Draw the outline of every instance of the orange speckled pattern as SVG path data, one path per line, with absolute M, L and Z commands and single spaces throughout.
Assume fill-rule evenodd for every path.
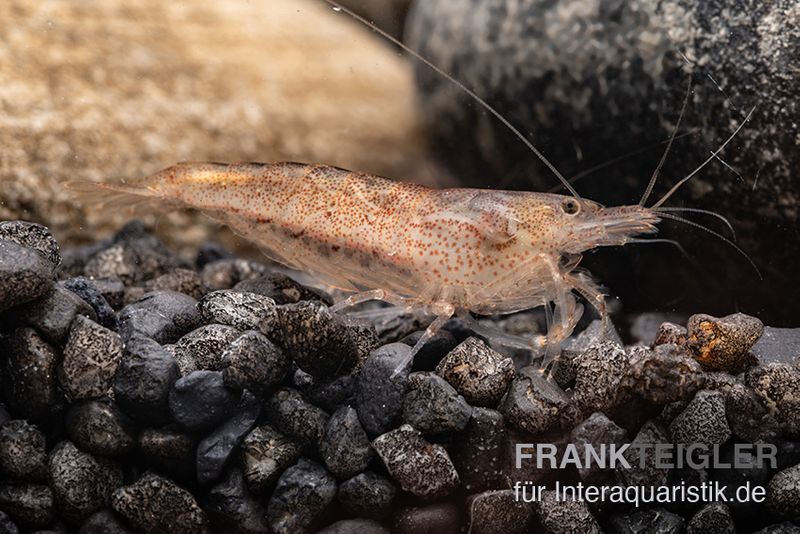
M 444 302 L 480 313 L 501 313 L 538 306 L 556 298 L 564 282 L 558 274 L 562 254 L 579 252 L 602 244 L 623 244 L 628 235 L 650 231 L 657 219 L 641 207 L 615 208 L 613 213 L 592 202 L 553 194 L 469 189 L 438 190 L 327 166 L 291 163 L 253 164 L 182 163 L 147 178 L 139 185 L 153 196 L 180 201 L 230 225 L 238 233 L 262 246 L 271 258 L 290 267 L 314 273 L 324 282 L 347 290 L 382 289 L 426 303 Z M 568 214 L 564 202 L 578 203 L 579 213 Z M 624 226 L 624 234 L 614 229 Z

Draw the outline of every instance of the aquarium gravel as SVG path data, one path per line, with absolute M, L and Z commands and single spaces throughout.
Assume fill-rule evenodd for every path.
M 520 354 L 506 355 L 459 320 L 452 320 L 408 365 L 406 357 L 424 325 L 418 316 L 359 313 L 359 319 L 330 312 L 331 296 L 300 283 L 265 262 L 237 257 L 210 242 L 190 261 L 173 253 L 139 223 L 130 223 L 110 239 L 62 251 L 46 227 L 22 221 L 0 222 L 0 532 L 318 532 L 575 532 L 728 532 L 747 528 L 764 532 L 797 532 L 800 515 L 800 337 L 797 330 L 764 327 L 758 319 L 740 314 L 719 318 L 698 314 L 683 322 L 631 318 L 636 335 L 623 340 L 594 323 L 566 344 L 549 380 Z M 562 468 L 519 461 L 519 444 L 544 444 L 563 450 L 569 446 L 696 443 L 717 448 L 720 459 L 750 454 L 755 444 L 775 445 L 775 465 L 743 467 L 663 467 L 653 455 L 633 458 L 630 468 L 605 469 L 572 465 Z M 562 500 L 549 488 L 532 504 L 518 498 L 520 487 L 552 484 L 671 487 L 707 483 L 764 486 L 763 502 L 678 502 L 634 505 Z

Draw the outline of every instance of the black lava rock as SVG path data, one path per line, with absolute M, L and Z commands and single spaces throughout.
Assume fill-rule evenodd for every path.
M 168 402 L 171 388 L 180 375 L 177 363 L 159 344 L 151 339 L 137 336 L 127 342 L 124 356 L 118 367 L 114 382 L 114 393 L 116 402 L 128 414 L 144 423 L 157 424 L 168 420 L 169 409 Z
M 55 265 L 32 249 L 4 239 L 0 239 L 0 312 L 42 297 L 50 290 L 54 274 Z
M 125 288 L 123 283 L 116 279 L 100 278 L 98 279 L 93 279 L 92 282 L 99 291 L 102 296 L 114 310 L 118 310 L 124 306 Z M 99 321 L 102 313 L 98 312 L 98 319 Z M 116 315 L 115 317 L 115 325 L 116 323 Z
M 378 523 L 368 519 L 347 519 L 338 521 L 319 531 L 319 534 L 348 534 L 356 532 L 366 534 L 390 534 L 390 531 L 385 528 Z
M 472 411 L 471 417 L 465 429 L 453 443 L 450 449 L 450 455 L 465 489 L 469 492 L 474 492 L 490 488 L 500 488 L 503 484 L 503 463 L 506 439 L 505 421 L 501 413 L 491 409 L 476 406 Z
M 263 394 L 281 383 L 287 374 L 291 362 L 284 352 L 258 331 L 251 330 L 243 333 L 231 342 L 224 350 L 221 356 L 221 363 L 223 379 L 226 386 L 236 389 L 247 389 L 257 394 Z
M 260 263 L 249 260 L 237 258 L 225 258 L 205 264 L 201 271 L 201 277 L 205 286 L 213 290 L 218 290 L 229 289 L 233 287 L 241 281 L 257 277 L 264 274 L 268 271 L 267 267 Z
M 198 270 L 202 270 L 207 265 L 213 262 L 224 259 L 230 259 L 234 257 L 234 255 L 222 245 L 211 240 L 200 245 L 194 263 Z
M 515 370 L 512 360 L 504 357 L 490 348 L 482 341 L 474 337 L 470 337 L 455 348 L 437 366 L 436 372 L 451 384 L 471 404 L 478 406 L 495 407 L 513 379 Z
M 294 385 L 314 404 L 321 407 L 327 411 L 334 411 L 342 405 L 356 405 L 356 386 L 361 373 L 361 369 L 356 369 L 347 374 L 328 378 L 316 378 L 299 369 L 294 372 L 293 381 Z
M 456 390 L 442 378 L 436 374 L 425 372 L 418 372 L 409 375 L 408 388 L 403 405 L 403 417 L 405 421 L 424 434 L 436 434 L 462 431 L 466 426 L 472 413 L 472 408 Z
M 203 370 L 218 371 L 222 370 L 222 353 L 241 332 L 234 327 L 218 324 L 202 326 L 182 336 L 174 345 L 173 354 L 177 361 L 191 361 L 194 370 Z
M 148 472 L 133 484 L 119 488 L 111 498 L 111 507 L 139 530 L 148 533 L 169 532 L 175 534 L 193 534 L 209 532 L 209 522 L 207 516 L 190 493 L 167 479 Z
M 93 513 L 107 505 L 111 495 L 122 483 L 122 470 L 116 462 L 80 451 L 71 442 L 61 442 L 51 453 L 49 459 L 50 478 L 57 506 L 63 517 L 72 523 L 79 524 Z
M 236 291 L 259 294 L 270 298 L 280 305 L 296 303 L 300 301 L 318 301 L 329 306 L 333 304 L 332 297 L 322 292 L 300 284 L 285 274 L 279 273 L 270 273 L 238 282 L 233 288 Z
M 268 505 L 267 512 L 268 520 L 273 532 L 277 534 L 292 534 L 296 532 L 309 530 L 319 520 L 326 509 L 334 499 L 337 489 L 335 479 L 321 466 L 308 460 L 302 459 L 295 465 L 287 469 L 279 479 Z
M 661 345 L 652 350 L 642 347 L 631 349 L 630 364 L 619 383 L 616 404 L 622 404 L 634 397 L 659 405 L 663 405 L 672 402 L 689 400 L 705 384 L 705 375 L 697 362 L 673 345 Z
M 435 533 L 440 534 L 455 534 L 460 532 L 461 515 L 458 507 L 451 503 L 443 502 L 424 506 L 417 506 L 405 508 L 399 511 L 394 522 L 395 530 L 402 533 L 417 534 Z
M 647 448 L 644 453 L 644 461 L 640 461 L 639 450 L 640 445 L 646 447 L 651 444 L 668 443 L 668 438 L 659 426 L 652 422 L 647 422 L 639 431 L 632 442 L 630 447 L 624 452 L 623 456 L 630 466 L 618 465 L 616 471 L 618 479 L 627 486 L 641 486 L 658 487 L 666 484 L 669 472 L 667 468 L 659 467 L 653 447 Z
M 324 435 L 328 414 L 323 410 L 308 402 L 300 392 L 291 388 L 280 388 L 266 402 L 267 417 L 281 431 L 292 437 L 307 443 L 318 444 Z
M 140 299 L 126 306 L 118 314 L 119 328 L 119 333 L 126 342 L 136 335 L 147 337 L 161 343 L 172 343 L 176 341 L 183 335 L 200 325 L 201 319 L 196 300 L 187 295 L 170 291 L 159 291 L 146 294 Z
M 542 491 L 541 500 L 535 504 L 539 522 L 545 532 L 582 532 L 596 534 L 601 534 L 602 530 L 590 511 L 585 501 L 568 499 L 561 500 L 557 497 L 555 491 Z
M 593 414 L 574 428 L 571 433 L 571 441 L 577 448 L 582 458 L 587 445 L 592 446 L 598 451 L 603 446 L 607 447 L 611 445 L 622 446 L 626 441 L 626 432 L 602 413 L 597 412 Z M 594 462 L 589 466 L 578 467 L 578 472 L 582 481 L 594 484 L 611 483 L 613 478 L 613 471 L 598 467 Z
M 362 427 L 355 410 L 348 406 L 344 406 L 333 413 L 327 423 L 319 448 L 320 455 L 329 471 L 338 478 L 345 479 L 352 477 L 367 468 L 374 455 L 368 436 Z
M 800 434 L 800 398 L 794 393 L 800 389 L 800 368 L 789 364 L 781 363 L 774 363 L 752 368 L 745 374 L 745 384 L 753 389 L 760 399 L 774 410 L 776 418 L 783 428 L 792 434 Z
M 132 451 L 136 442 L 136 428 L 132 421 L 109 399 L 87 401 L 72 405 L 67 412 L 65 426 L 70 439 L 82 449 L 96 455 L 107 456 L 118 456 L 126 454 Z
M 123 343 L 119 335 L 114 332 L 83 316 L 76 316 L 72 323 L 63 354 L 63 361 L 59 369 L 59 382 L 70 400 L 74 400 L 105 396 L 109 391 L 123 353 Z
M 427 443 L 419 432 L 409 425 L 405 425 L 384 434 L 373 440 L 373 447 L 383 461 L 392 477 L 400 484 L 401 488 L 417 497 L 428 499 L 436 499 L 449 494 L 460 485 L 459 477 L 445 449 L 438 445 Z
M 0 240 L 5 240 L 13 242 L 36 251 L 56 267 L 60 265 L 62 260 L 60 255 L 59 246 L 56 240 L 48 228 L 42 225 L 30 222 L 22 221 L 0 221 Z
M 19 417 L 34 420 L 41 420 L 51 415 L 51 410 L 59 399 L 56 384 L 56 367 L 59 357 L 55 350 L 31 328 L 18 328 L 8 340 L 9 352 L 5 364 L 3 376 L 3 392 L 11 413 Z
M 777 516 L 781 518 L 796 520 L 800 519 L 800 465 L 784 469 L 773 476 L 768 485 L 766 502 L 767 508 Z
M 468 511 L 468 531 L 477 534 L 490 534 L 494 533 L 523 534 L 530 531 L 530 526 L 534 513 L 534 508 L 528 504 L 516 499 L 513 490 L 493 490 L 470 496 L 465 504 Z
M 241 452 L 244 475 L 250 490 L 260 494 L 265 493 L 277 480 L 286 468 L 294 464 L 300 456 L 300 446 L 294 441 L 268 425 L 261 425 L 249 433 L 245 438 L 241 446 Z
M 191 435 L 169 427 L 157 429 L 146 429 L 141 432 L 138 438 L 138 448 L 145 465 L 153 468 L 160 472 L 179 478 L 194 478 L 196 462 L 196 441 Z
M 216 530 L 229 532 L 231 528 L 241 534 L 257 534 L 266 532 L 270 529 L 266 519 L 266 510 L 247 490 L 242 473 L 239 469 L 231 469 L 225 479 L 211 489 L 204 503 L 212 523 Z
M 451 351 L 458 345 L 456 338 L 451 332 L 442 328 L 423 345 L 415 355 L 413 370 L 418 371 L 433 371 L 445 357 Z M 425 330 L 416 330 L 399 341 L 413 348 L 421 337 L 425 334 Z
M 412 365 L 411 348 L 404 344 L 396 343 L 383 346 L 371 352 L 364 364 L 356 385 L 356 408 L 361 422 L 369 435 L 374 436 L 385 432 L 394 426 L 400 417 L 407 385 L 408 375 Z
M 0 509 L 10 515 L 13 520 L 21 525 L 33 528 L 40 527 L 45 527 L 51 524 L 55 516 L 55 508 L 53 492 L 47 485 L 0 482 Z
M 182 268 L 178 268 L 148 281 L 144 284 L 144 288 L 150 291 L 176 291 L 190 296 L 196 299 L 200 299 L 207 291 L 199 274 L 194 271 Z
M 566 427 L 575 422 L 578 416 L 578 411 L 562 390 L 542 377 L 538 368 L 529 366 L 521 369 L 512 383 L 501 409 L 508 422 L 519 430 L 535 434 Z
M 724 394 L 718 391 L 703 390 L 698 392 L 685 409 L 672 422 L 669 427 L 673 443 L 681 443 L 685 444 L 700 443 L 708 445 L 721 444 L 728 440 L 731 436 L 731 431 L 726 418 Z
M 96 315 L 93 309 L 82 299 L 72 292 L 57 285 L 53 285 L 52 290 L 39 299 L 28 303 L 20 307 L 19 314 L 22 321 L 33 327 L 48 341 L 55 344 L 63 344 L 70 330 L 71 325 L 76 316 L 83 315 L 95 321 Z
M 207 483 L 219 478 L 228 462 L 238 449 L 239 445 L 245 436 L 254 426 L 261 412 L 261 402 L 248 392 L 244 392 L 235 413 L 210 434 L 200 441 L 197 448 L 197 480 L 201 483 Z
M 360 355 L 355 334 L 342 317 L 333 313 L 323 304 L 316 302 L 299 302 L 295 304 L 282 305 L 278 309 L 278 326 L 268 320 L 261 323 L 260 329 L 269 337 L 282 346 L 298 367 L 313 376 L 324 377 L 346 373 L 358 363 Z M 280 335 L 270 335 L 277 327 Z
M 232 326 L 241 330 L 256 330 L 263 321 L 277 321 L 277 311 L 275 303 L 272 299 L 257 294 L 227 290 L 218 290 L 207 294 L 201 299 L 199 307 L 203 320 L 208 323 L 217 323 Z
M 47 456 L 45 448 L 45 437 L 36 427 L 24 420 L 12 420 L 0 426 L 0 472 L 7 477 L 21 480 L 34 481 L 39 481 L 47 478 Z
M 688 524 L 687 530 L 687 534 L 726 534 L 735 532 L 735 526 L 729 508 L 723 503 L 716 502 L 708 504 L 703 507 L 692 516 Z
M 574 388 L 574 401 L 584 413 L 591 413 L 595 411 L 606 411 L 613 407 L 619 383 L 627 368 L 629 361 L 628 355 L 622 346 L 612 341 L 604 341 L 591 344 L 586 350 L 579 353 L 573 361 L 576 376 Z
M 735 375 L 758 362 L 749 350 L 762 334 L 765 326 L 759 319 L 741 313 L 737 313 L 721 318 L 717 318 L 703 314 L 692 315 L 687 321 L 687 335 L 686 346 L 706 371 L 725 371 Z
M 214 427 L 232 414 L 238 404 L 241 394 L 230 389 L 224 385 L 221 372 L 209 371 L 195 371 L 177 380 L 169 394 L 169 408 L 172 419 L 181 426 L 191 432 L 207 430 Z
M 83 523 L 78 531 L 78 534 L 133 534 L 129 527 L 123 523 L 121 519 L 110 510 L 105 509 L 94 513 Z
M 91 306 L 95 313 L 99 324 L 111 329 L 116 329 L 117 319 L 114 310 L 94 281 L 88 279 L 84 277 L 76 277 L 61 281 L 60 285 L 78 296 Z
M 662 508 L 651 508 L 616 514 L 611 517 L 607 526 L 606 531 L 613 534 L 631 534 L 647 532 L 657 532 L 661 534 L 679 534 L 685 531 L 685 520 L 679 515 L 669 512 Z
M 337 497 L 339 502 L 349 514 L 359 517 L 365 517 L 373 519 L 384 519 L 390 515 L 397 492 L 395 485 L 385 476 L 372 472 L 366 471 L 341 483 L 339 487 Z

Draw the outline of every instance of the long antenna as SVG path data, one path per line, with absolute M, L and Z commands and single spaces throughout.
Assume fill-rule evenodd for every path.
M 455 85 L 478 103 L 501 122 L 535 154 L 560 181 L 569 192 L 576 198 L 581 198 L 575 189 L 555 167 L 524 135 L 496 110 L 469 88 L 426 58 L 368 20 L 333 0 L 323 0 L 328 4 L 333 7 L 335 11 L 343 12 L 355 20 L 361 23 L 391 42 L 416 59 L 420 61 Z

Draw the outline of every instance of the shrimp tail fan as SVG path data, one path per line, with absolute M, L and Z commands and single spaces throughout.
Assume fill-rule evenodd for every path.
M 78 180 L 61 183 L 68 192 L 69 191 L 78 204 L 85 209 L 92 209 L 97 208 L 105 210 L 116 209 L 126 209 L 132 213 L 140 208 L 165 205 L 164 198 L 153 188 L 142 182 L 118 182 L 114 183 L 96 182 L 85 180 Z

